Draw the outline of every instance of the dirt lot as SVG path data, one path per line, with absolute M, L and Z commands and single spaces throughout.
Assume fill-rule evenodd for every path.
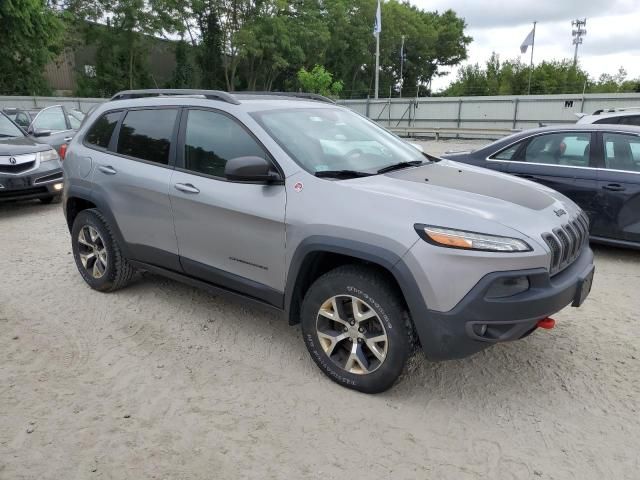
M 0 479 L 103 479 L 354 478 L 467 479 L 638 479 L 640 475 L 640 252 L 596 247 L 597 273 L 591 296 L 581 310 L 569 308 L 557 315 L 557 329 L 536 333 L 521 342 L 498 346 L 466 360 L 436 364 L 417 358 L 404 378 L 392 391 L 374 397 L 350 392 L 325 379 L 307 355 L 299 331 L 277 316 L 152 275 L 143 275 L 127 289 L 111 295 L 92 292 L 77 275 L 60 206 L 32 203 L 0 206 Z M 458 148 L 459 144 L 427 144 L 430 151 Z

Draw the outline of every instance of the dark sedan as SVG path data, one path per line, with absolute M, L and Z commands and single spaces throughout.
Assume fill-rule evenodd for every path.
M 640 248 L 640 128 L 620 125 L 599 125 L 595 124 L 546 127 L 517 133 L 471 152 L 447 153 L 441 157 L 511 174 L 543 184 L 562 193 L 573 200 L 589 215 L 591 222 L 591 239 L 598 242 Z

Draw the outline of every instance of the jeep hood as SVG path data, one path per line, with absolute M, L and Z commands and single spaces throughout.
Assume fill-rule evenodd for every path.
M 386 174 L 349 180 L 350 186 L 373 194 L 389 196 L 409 202 L 418 208 L 420 218 L 414 219 L 418 223 L 427 223 L 430 218 L 442 225 L 473 230 L 470 226 L 487 219 L 531 237 L 539 238 L 540 234 L 557 227 L 576 216 L 579 209 L 573 202 L 559 193 L 542 185 L 505 174 L 448 160 L 400 170 Z

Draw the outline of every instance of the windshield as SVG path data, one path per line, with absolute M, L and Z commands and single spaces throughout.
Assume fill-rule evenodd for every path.
M 426 161 L 425 157 L 415 148 L 394 136 L 372 122 L 350 111 L 336 108 L 319 108 L 297 109 L 275 110 L 254 113 L 253 117 L 298 164 L 311 173 L 349 170 L 374 173 L 383 168 L 403 162 Z
M 0 114 L 0 137 L 19 137 L 24 135 L 21 130 L 3 114 Z

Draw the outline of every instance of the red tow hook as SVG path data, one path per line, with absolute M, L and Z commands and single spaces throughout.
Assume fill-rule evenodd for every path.
M 537 327 L 540 328 L 550 330 L 554 328 L 556 323 L 554 319 L 548 317 L 546 318 L 541 320 L 537 323 Z

